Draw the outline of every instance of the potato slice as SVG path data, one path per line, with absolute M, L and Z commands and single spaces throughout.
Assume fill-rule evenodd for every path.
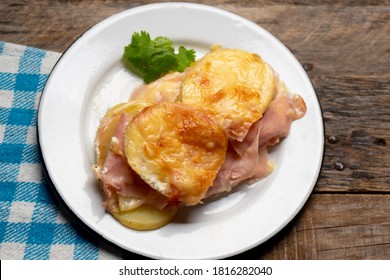
M 121 103 L 109 109 L 105 115 L 101 120 L 97 133 L 95 142 L 96 164 L 97 167 L 102 167 L 106 159 L 107 153 L 111 146 L 112 138 L 114 134 L 117 127 L 120 116 L 124 112 L 133 116 L 147 106 L 151 105 L 150 103 L 142 102 L 129 102 L 127 103 Z
M 127 197 L 123 197 L 119 195 L 115 194 L 111 198 L 116 200 L 119 208 L 115 208 L 118 213 L 114 212 L 113 209 L 107 209 L 112 215 L 116 219 L 125 226 L 133 229 L 142 230 L 150 230 L 158 228 L 167 224 L 173 217 L 178 210 L 172 207 L 161 210 L 149 205 L 145 204 L 143 199 Z M 106 159 L 109 149 L 119 149 L 113 145 L 116 142 L 112 140 L 116 130 L 121 114 L 125 113 L 131 116 L 135 115 L 143 109 L 152 104 L 144 102 L 133 101 L 133 102 L 119 104 L 110 109 L 105 115 L 101 121 L 99 126 L 95 143 L 96 157 L 96 162 L 94 169 L 96 177 L 102 179 L 101 169 Z M 103 189 L 106 186 L 102 185 Z
M 106 159 L 107 153 L 110 147 L 111 140 L 117 126 L 119 120 L 120 114 L 119 108 L 122 108 L 126 103 L 121 103 L 108 110 L 104 117 L 101 119 L 99 127 L 97 131 L 95 142 L 96 164 L 97 166 L 102 167 Z
M 122 213 L 123 212 L 135 209 L 142 205 L 145 201 L 146 200 L 138 198 L 132 197 L 123 197 L 119 195 L 118 200 L 119 209 Z
M 180 87 L 182 82 L 185 77 L 186 73 L 174 72 L 168 74 L 157 80 L 149 84 L 142 84 L 133 92 L 130 100 L 137 100 L 146 102 L 150 103 L 173 102 L 175 101 L 180 93 Z
M 143 204 L 135 209 L 123 212 L 117 213 L 112 213 L 113 217 L 118 220 L 121 224 L 132 229 L 139 230 L 151 230 L 160 228 L 166 225 L 170 222 L 177 212 L 177 208 L 171 207 L 165 208 L 161 210 L 147 204 Z
M 263 61 L 259 55 L 236 49 L 216 48 L 195 63 L 188 71 L 188 73 L 181 86 L 181 95 L 179 99 L 182 103 L 200 106 L 214 113 L 217 117 L 221 125 L 226 129 L 230 138 L 240 141 L 245 137 L 251 125 L 260 118 L 268 107 L 275 94 L 275 74 L 271 67 Z
M 136 173 L 153 188 L 174 201 L 178 200 L 188 205 L 198 204 L 203 198 L 208 188 L 212 185 L 217 173 L 224 162 L 227 146 L 227 136 L 223 128 L 210 118 L 210 114 L 202 109 L 188 105 L 166 102 L 147 107 L 130 122 L 125 132 L 125 153 L 129 164 Z

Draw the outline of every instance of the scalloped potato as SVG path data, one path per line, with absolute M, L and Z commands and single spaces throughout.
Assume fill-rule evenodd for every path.
M 261 118 L 275 94 L 275 75 L 271 67 L 263 61 L 259 55 L 236 49 L 216 48 L 194 63 L 188 71 L 188 73 L 181 86 L 181 102 L 187 104 L 199 106 L 211 111 L 216 117 L 224 128 L 227 129 L 229 137 L 238 141 L 242 141 L 250 127 L 253 123 Z
M 142 205 L 134 209 L 128 211 L 124 211 L 119 213 L 112 213 L 113 217 L 119 221 L 122 224 L 127 227 L 138 230 L 151 230 L 159 228 L 164 226 L 170 222 L 177 212 L 177 208 L 173 207 L 169 207 L 161 210 L 147 204 L 142 204 Z
M 121 224 L 134 230 L 151 230 L 160 228 L 171 222 L 180 207 L 202 204 L 204 199 L 223 192 L 228 192 L 241 182 L 250 183 L 262 178 L 272 172 L 273 166 L 268 157 L 268 147 L 275 144 L 288 134 L 292 121 L 303 117 L 307 109 L 303 100 L 295 97 L 279 79 L 277 74 L 259 55 L 236 49 L 214 47 L 211 52 L 195 62 L 182 73 L 170 73 L 152 83 L 142 85 L 133 92 L 129 102 L 119 104 L 110 109 L 101 120 L 95 141 L 96 163 L 93 167 L 94 174 L 102 183 L 103 206 Z
M 131 95 L 130 100 L 134 100 L 147 102 L 151 103 L 170 102 L 174 102 L 180 94 L 180 87 L 182 82 L 186 75 L 186 72 L 181 73 L 179 72 L 174 72 L 168 74 L 153 82 L 149 84 L 143 84 L 138 87 Z
M 111 146 L 112 148 L 113 136 L 118 124 L 119 119 L 122 113 L 125 112 L 131 116 L 133 116 L 151 103 L 141 102 L 129 102 L 127 103 L 120 103 L 109 109 L 100 122 L 97 132 L 97 136 L 95 142 L 96 166 L 98 168 L 102 167 L 106 159 L 107 153 Z
M 130 228 L 140 230 L 149 230 L 158 228 L 167 224 L 174 216 L 177 210 L 176 206 L 171 206 L 161 209 L 146 204 L 144 199 L 129 197 L 124 197 L 118 194 L 114 194 L 110 199 L 115 201 L 118 206 L 114 209 L 107 209 L 117 221 Z M 98 129 L 95 143 L 96 163 L 93 167 L 94 172 L 96 177 L 104 182 L 103 166 L 109 150 L 117 154 L 120 149 L 117 145 L 116 139 L 114 136 L 122 113 L 125 113 L 132 117 L 151 104 L 144 102 L 132 101 L 134 102 L 121 103 L 109 109 L 101 121 Z M 111 187 L 102 184 L 103 188 Z
M 125 135 L 125 151 L 128 162 L 132 169 L 139 174 L 141 178 L 153 188 L 169 198 L 170 200 L 183 202 L 187 205 L 194 205 L 199 203 L 204 197 L 207 190 L 211 185 L 224 161 L 227 148 L 227 136 L 222 128 L 211 119 L 208 112 L 192 106 L 175 103 L 166 102 L 146 107 L 141 113 L 137 114 L 127 127 Z

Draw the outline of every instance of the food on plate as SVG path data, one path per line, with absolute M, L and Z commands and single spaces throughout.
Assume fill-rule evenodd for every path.
M 131 95 L 130 100 L 134 100 L 154 103 L 158 103 L 166 101 L 169 102 L 173 102 L 178 99 L 180 94 L 180 90 L 181 84 L 186 75 L 186 71 L 182 72 L 183 73 L 177 72 L 170 73 L 151 83 L 147 84 L 143 84 L 138 87 Z
M 306 111 L 306 106 L 304 101 L 299 95 L 290 93 L 284 84 L 279 80 L 276 85 L 276 93 L 274 98 L 265 112 L 262 118 L 253 123 L 244 139 L 241 141 L 230 139 L 225 161 L 218 174 L 214 182 L 212 187 L 208 190 L 207 197 L 220 193 L 229 192 L 234 187 L 241 183 L 251 183 L 267 176 L 273 171 L 275 165 L 269 158 L 268 153 L 268 149 L 280 142 L 280 140 L 288 135 L 291 125 L 293 121 L 303 117 Z
M 251 125 L 260 118 L 273 98 L 275 93 L 275 86 L 276 78 L 271 67 L 262 60 L 259 55 L 236 49 L 226 49 L 219 47 L 215 47 L 211 52 L 200 59 L 190 68 L 181 86 L 181 101 L 182 103 L 200 106 L 209 110 L 215 114 L 215 118 L 219 121 L 222 127 L 226 129 L 230 138 L 241 141 L 243 140 Z
M 102 168 L 106 159 L 107 154 L 110 150 L 114 152 L 119 149 L 117 138 L 113 138 L 119 122 L 120 117 L 124 114 L 130 118 L 131 117 L 147 106 L 152 104 L 139 102 L 137 103 L 122 103 L 115 106 L 109 110 L 101 120 L 100 125 L 98 129 L 95 144 L 96 162 L 97 160 L 96 168 Z
M 176 212 L 177 208 L 175 203 L 168 203 L 168 199 L 158 192 L 154 190 L 141 179 L 138 174 L 133 171 L 127 163 L 124 148 L 124 138 L 125 130 L 129 123 L 135 115 L 151 104 L 142 102 L 129 102 L 116 105 L 110 109 L 101 120 L 97 133 L 95 143 L 96 163 L 93 167 L 93 171 L 96 177 L 101 182 L 101 186 L 104 207 L 109 212 L 124 225 L 139 230 L 145 230 L 157 228 L 162 226 L 169 222 Z
M 208 189 L 212 184 L 225 159 L 228 139 L 224 129 L 214 120 L 208 111 L 184 104 L 179 103 L 163 102 L 148 107 L 134 117 L 125 130 L 124 145 L 128 164 L 147 184 L 165 196 L 171 201 L 178 201 L 188 205 L 196 205 L 204 198 Z
M 118 212 L 112 212 L 113 217 L 125 226 L 133 229 L 140 230 L 150 230 L 162 227 L 169 223 L 175 215 L 177 211 L 177 207 L 167 207 L 163 209 L 159 209 L 145 203 L 131 210 Z
M 275 145 L 288 135 L 292 122 L 303 117 L 306 111 L 306 105 L 301 96 L 291 93 L 275 71 L 260 56 L 242 50 L 214 47 L 210 52 L 181 71 L 171 70 L 155 81 L 142 85 L 133 92 L 129 101 L 115 106 L 107 112 L 100 122 L 95 141 L 96 163 L 93 167 L 94 174 L 101 183 L 103 206 L 123 225 L 138 230 L 149 230 L 161 227 L 169 223 L 181 207 L 188 207 L 204 203 L 209 197 L 228 192 L 241 183 L 251 183 L 269 175 L 275 167 L 268 154 L 269 148 Z

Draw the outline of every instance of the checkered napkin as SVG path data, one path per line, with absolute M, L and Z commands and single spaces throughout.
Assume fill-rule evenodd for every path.
M 0 41 L 0 259 L 117 259 L 118 255 L 85 237 L 65 216 L 57 201 L 53 199 L 43 176 L 42 165 L 39 155 L 36 127 L 37 113 L 37 107 L 44 85 L 53 66 L 61 54 L 29 47 L 6 43 Z

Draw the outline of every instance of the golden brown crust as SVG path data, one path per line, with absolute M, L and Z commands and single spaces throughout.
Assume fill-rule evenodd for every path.
M 188 73 L 181 86 L 181 94 L 180 98 L 182 103 L 200 106 L 214 113 L 222 126 L 226 129 L 230 137 L 236 140 L 240 141 L 244 138 L 252 123 L 261 118 L 275 94 L 275 77 L 272 68 L 263 61 L 258 55 L 235 49 L 231 49 L 217 48 L 196 62 L 188 71 Z
M 133 119 L 126 129 L 125 140 L 125 150 L 129 165 L 153 188 L 167 196 L 173 201 L 178 200 L 188 205 L 198 204 L 204 197 L 207 190 L 211 185 L 224 161 L 227 147 L 227 136 L 222 128 L 210 118 L 210 113 L 199 108 L 183 104 L 164 102 L 146 108 Z

